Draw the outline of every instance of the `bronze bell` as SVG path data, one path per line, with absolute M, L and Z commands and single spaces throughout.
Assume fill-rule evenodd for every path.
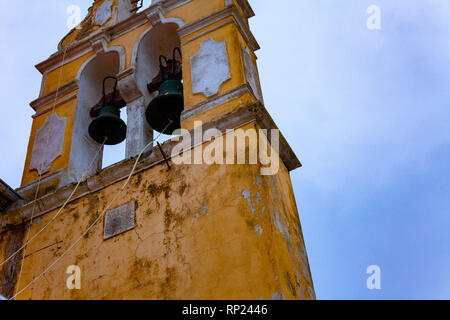
M 175 57 L 177 51 L 181 57 L 181 52 L 179 48 L 175 48 L 173 51 L 173 59 L 169 60 L 165 57 L 161 55 L 160 58 L 160 72 L 147 87 L 149 92 L 151 93 L 158 90 L 158 94 L 149 104 L 146 111 L 146 118 L 151 127 L 157 131 L 166 134 L 172 134 L 173 131 L 181 127 L 180 119 L 181 113 L 184 109 L 184 105 L 182 75 L 181 62 L 176 60 Z M 165 60 L 166 66 L 163 65 L 162 60 Z
M 103 81 L 103 104 L 98 115 L 91 122 L 88 129 L 89 134 L 96 142 L 108 145 L 113 145 L 118 144 L 125 140 L 127 128 L 125 122 L 120 117 L 120 108 L 115 102 L 115 98 L 117 90 L 117 78 L 113 77 L 106 77 Z M 107 104 L 107 97 L 105 93 L 105 81 L 108 79 L 115 79 L 116 81 L 113 94 L 110 102 Z

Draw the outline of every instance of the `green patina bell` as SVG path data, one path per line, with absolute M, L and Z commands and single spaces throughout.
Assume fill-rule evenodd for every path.
M 106 105 L 100 110 L 100 114 L 90 123 L 88 131 L 90 136 L 98 143 L 103 143 L 103 142 L 107 145 L 113 145 L 118 144 L 125 140 L 127 128 L 125 123 L 120 117 L 120 110 L 116 107 L 110 105 Z
M 181 128 L 181 114 L 184 109 L 182 74 L 181 61 L 174 59 L 177 51 L 181 58 L 181 52 L 179 48 L 173 49 L 173 58 L 169 60 L 165 57 L 161 55 L 159 58 L 160 62 L 160 72 L 147 87 L 150 94 L 158 90 L 158 95 L 151 101 L 146 110 L 146 117 L 147 121 L 154 130 L 166 134 L 172 134 L 174 130 Z
M 181 127 L 180 120 L 180 115 L 184 108 L 183 86 L 180 80 L 165 80 L 160 87 L 158 96 L 153 99 L 147 108 L 146 113 L 146 119 L 152 128 L 157 131 L 166 134 L 172 134 L 173 131 Z
M 107 145 L 113 145 L 118 144 L 125 140 L 126 136 L 127 127 L 124 121 L 120 117 L 120 110 L 118 106 L 114 105 L 114 97 L 116 96 L 117 86 L 117 78 L 113 77 L 106 77 L 103 81 L 103 104 L 98 115 L 92 121 L 89 126 L 88 131 L 91 138 L 99 143 L 103 143 Z M 115 79 L 116 83 L 114 88 L 114 92 L 112 96 L 112 103 L 106 104 L 105 83 L 106 79 Z

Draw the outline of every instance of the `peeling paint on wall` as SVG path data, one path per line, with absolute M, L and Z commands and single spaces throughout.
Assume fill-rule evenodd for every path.
M 271 294 L 271 300 L 285 300 L 285 298 L 283 294 L 284 293 L 279 292 L 275 292 Z
M 202 209 L 201 212 L 197 212 L 195 215 L 196 218 L 200 218 L 201 217 L 208 212 L 208 210 L 207 203 L 203 203 Z
M 252 213 L 253 214 L 254 214 L 256 209 L 251 197 L 251 193 L 250 190 L 246 189 L 245 188 L 242 192 L 242 196 L 241 197 L 247 200 L 249 206 Z
M 20 268 L 22 257 L 22 251 L 17 254 L 1 267 L 0 278 L 0 294 L 6 297 L 12 297 L 14 294 L 14 290 L 16 285 L 18 274 Z M 9 257 L 17 251 L 23 244 L 24 239 L 26 230 L 24 225 L 20 225 L 20 226 L 11 230 L 0 235 L 0 243 L 5 244 L 4 251 L 4 255 L 0 255 L 1 258 L 0 261 L 3 261 Z
M 256 234 L 260 236 L 262 235 L 263 229 L 261 226 L 257 225 L 255 227 L 255 234 Z

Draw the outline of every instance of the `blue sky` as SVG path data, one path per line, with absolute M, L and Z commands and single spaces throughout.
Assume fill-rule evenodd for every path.
M 291 173 L 317 296 L 322 299 L 450 299 L 450 166 L 450 2 L 446 0 L 286 0 L 280 1 L 258 0 L 250 1 L 256 14 L 251 20 L 251 28 L 261 47 L 257 55 L 266 106 L 304 166 Z M 39 93 L 41 75 L 33 66 L 55 52 L 57 43 L 68 32 L 66 8 L 77 3 L 85 13 L 92 0 L 48 0 L 42 1 L 18 0 L 0 3 L 0 11 L 7 12 L 0 21 L 0 39 L 3 49 L 0 55 L 2 104 L 0 122 L 0 147 L 3 153 L 0 169 L 0 177 L 14 187 L 19 187 L 31 124 L 32 109 L 28 105 Z M 381 290 L 367 290 L 366 285 L 366 267 L 374 264 L 381 267 Z M 370 30 L 366 27 L 367 9 L 372 4 L 381 8 L 381 30 Z

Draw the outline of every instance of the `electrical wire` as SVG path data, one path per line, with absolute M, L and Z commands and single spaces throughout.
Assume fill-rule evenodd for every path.
M 23 262 L 25 258 L 26 253 L 26 249 L 30 233 L 31 227 L 33 221 L 35 208 L 36 208 L 36 202 L 40 185 L 42 176 L 42 174 L 39 174 L 39 178 L 35 194 L 33 207 L 30 221 L 27 232 L 27 238 L 25 245 L 22 246 L 21 249 L 17 250 L 12 256 L 8 258 L 5 262 L 11 259 L 11 257 L 15 256 L 20 250 L 24 249 L 23 251 L 22 260 L 20 265 L 20 269 L 19 273 L 18 282 L 19 283 L 21 278 L 23 267 Z M 0 266 L 4 264 L 3 262 Z
M 105 214 L 112 204 L 127 186 L 136 169 L 138 163 L 142 155 L 148 147 L 154 143 L 162 134 L 161 132 L 157 137 L 153 139 L 141 150 L 127 179 L 120 189 L 113 198 L 107 205 L 102 212 L 81 235 L 52 263 L 42 272 L 12 297 L 8 300 L 13 300 L 20 294 L 33 284 L 36 281 L 42 277 L 46 273 L 50 270 L 69 252 L 75 247 L 78 243 L 94 226 Z M 169 124 L 161 131 L 163 132 L 173 123 L 169 121 Z
M 32 203 L 34 204 L 33 207 L 29 226 L 27 234 L 27 240 L 23 246 L 21 247 L 11 255 L 4 261 L 0 263 L 0 267 L 2 266 L 23 249 L 34 239 L 36 235 L 30 240 L 28 240 L 29 236 L 30 228 L 31 227 L 34 216 L 35 207 L 42 176 L 41 172 L 39 174 L 38 182 L 37 186 L 34 199 Z M 58 78 L 57 88 L 55 93 L 55 97 L 51 111 L 51 114 L 53 114 L 55 109 L 56 104 L 60 87 L 60 84 L 62 76 L 62 71 L 64 64 L 67 51 L 67 46 L 64 51 L 61 67 Z M 49 141 L 50 135 L 50 130 L 47 136 L 46 145 L 47 146 Z M 25 252 L 24 251 L 23 256 L 25 256 Z M 42 230 L 37 233 L 39 234 Z M 20 272 L 19 274 L 19 279 L 20 277 Z
M 27 244 L 29 241 L 29 237 L 31 229 L 32 224 L 34 219 L 34 214 L 36 205 L 36 201 L 38 196 L 40 184 L 42 179 L 42 174 L 43 173 L 39 172 L 39 178 L 38 183 L 36 188 L 35 197 L 33 202 L 34 204 L 33 206 L 31 218 L 28 227 L 25 245 L 24 244 L 23 250 L 22 261 L 19 273 L 18 282 L 19 284 L 21 278 L 23 267 L 23 262 L 25 258 L 27 246 Z M 67 47 L 66 47 L 63 54 L 62 62 L 60 70 L 58 77 L 57 87 L 56 89 L 54 102 L 52 107 L 52 111 L 50 115 L 52 115 L 54 112 L 58 97 L 59 90 L 62 77 L 62 73 L 64 65 L 66 55 L 67 51 Z M 50 137 L 50 132 L 49 130 L 47 137 L 46 146 L 48 146 L 48 144 Z M 17 253 L 14 253 L 14 257 L 15 255 Z
M 74 189 L 66 200 L 63 205 L 47 224 L 41 229 L 30 238 L 32 239 L 27 240 L 23 245 L 2 262 L 0 263 L 0 267 L 4 265 L 6 263 L 11 259 L 23 249 L 41 233 L 57 218 L 76 192 L 79 186 L 84 180 L 92 167 L 95 161 L 103 147 L 106 141 L 106 138 L 105 140 L 98 149 L 98 150 L 95 156 L 91 162 L 88 168 L 89 169 L 86 169 L 81 177 L 78 181 Z M 35 207 L 34 205 L 33 210 L 34 212 Z M 33 218 L 33 214 L 32 212 L 32 216 Z M 30 224 L 31 226 L 31 222 L 30 220 Z

